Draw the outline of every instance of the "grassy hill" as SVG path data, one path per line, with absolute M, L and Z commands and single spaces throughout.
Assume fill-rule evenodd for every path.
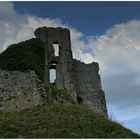
M 43 106 L 25 110 L 19 112 L 1 113 L 0 114 L 0 138 L 140 138 L 138 135 L 118 124 L 109 120 L 101 115 L 95 113 L 89 110 L 85 107 L 81 105 L 68 103 L 51 103 Z
M 44 106 L 36 107 L 32 109 L 28 109 L 17 112 L 0 112 L 0 138 L 140 138 L 140 136 L 127 129 L 121 125 L 117 123 L 112 121 L 107 118 L 88 109 L 84 106 L 75 103 L 70 95 L 65 91 L 61 89 L 58 89 L 54 86 L 50 86 L 45 88 L 48 93 L 48 97 Z M 44 47 L 42 42 L 38 39 L 32 39 L 27 41 L 12 45 L 7 48 L 4 52 L 0 54 L 0 67 L 1 69 L 25 71 L 30 69 L 35 70 L 39 77 L 43 80 L 44 70 Z M 51 94 L 49 92 L 51 88 Z

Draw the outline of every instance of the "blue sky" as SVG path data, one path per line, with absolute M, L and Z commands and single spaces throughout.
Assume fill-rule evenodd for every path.
M 71 32 L 72 48 L 74 57 L 86 63 L 91 63 L 89 62 L 95 61 L 99 62 L 100 66 L 100 73 L 102 82 L 102 86 L 105 93 L 108 109 L 109 116 L 134 131 L 140 133 L 140 66 L 139 62 L 140 58 L 140 12 L 140 2 L 0 2 L 0 52 L 4 50 L 8 45 L 29 39 L 35 36 L 33 33 L 36 28 L 40 26 L 53 26 L 55 27 L 60 26 L 69 28 Z
M 140 2 L 14 2 L 16 11 L 21 14 L 30 14 L 45 18 L 46 17 L 54 18 L 58 18 L 62 19 L 63 23 L 68 24 L 76 28 L 81 31 L 87 35 L 98 35 L 102 34 L 109 28 L 113 25 L 118 23 L 125 22 L 126 22 L 132 19 L 140 19 Z

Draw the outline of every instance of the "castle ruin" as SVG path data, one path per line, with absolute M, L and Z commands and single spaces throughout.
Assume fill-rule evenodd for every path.
M 71 48 L 70 33 L 69 29 L 65 28 L 57 27 L 59 28 L 48 27 L 50 28 L 44 27 L 39 27 L 35 32 L 35 36 L 43 41 L 45 45 L 45 73 L 44 78 L 45 84 L 49 84 L 50 82 L 50 70 L 55 68 L 56 72 L 56 79 L 55 83 L 56 87 L 64 89 L 68 91 L 78 103 L 83 104 L 87 106 L 91 109 L 97 112 L 103 113 L 103 114 L 107 115 L 107 112 L 105 98 L 103 90 L 102 91 L 100 76 L 98 73 L 99 69 L 99 67 L 98 63 L 94 62 L 90 64 L 85 64 L 75 59 L 73 59 L 73 56 Z M 54 44 L 57 44 L 59 47 L 59 53 L 57 56 L 55 53 Z

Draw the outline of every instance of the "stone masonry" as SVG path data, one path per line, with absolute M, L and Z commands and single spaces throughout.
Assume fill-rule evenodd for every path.
M 44 87 L 41 81 L 37 76 L 34 71 L 23 72 L 17 71 L 13 71 L 1 70 L 0 68 L 0 111 L 17 111 L 22 110 L 27 108 L 31 108 L 35 106 L 39 106 L 43 104 L 43 98 L 46 94 Z
M 50 28 L 44 27 L 39 27 L 35 32 L 35 36 L 43 41 L 45 45 L 45 73 L 44 78 L 45 84 L 49 84 L 50 82 L 50 77 L 49 73 L 50 69 L 55 69 L 56 71 L 56 79 L 55 84 L 58 88 L 62 88 L 67 90 L 79 104 L 84 104 L 94 111 L 102 113 L 106 115 L 107 115 L 106 103 L 104 93 L 101 86 L 100 75 L 98 74 L 99 68 L 99 64 L 94 62 L 90 64 L 85 64 L 75 59 L 73 59 L 71 48 L 70 33 L 69 29 L 65 28 L 57 27 L 59 28 L 48 27 Z M 57 56 L 55 55 L 55 51 L 54 44 L 58 44 L 59 48 L 59 55 Z

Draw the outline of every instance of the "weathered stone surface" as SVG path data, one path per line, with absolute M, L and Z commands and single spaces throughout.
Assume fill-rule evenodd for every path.
M 15 71 L 11 71 L 1 70 L 0 68 L 0 110 L 3 111 L 3 110 L 8 111 L 18 111 L 26 108 L 30 108 L 34 106 L 42 105 L 43 103 L 43 96 L 46 96 L 46 93 L 44 87 L 42 83 L 37 76 L 34 71 L 23 72 Z
M 50 80 L 49 70 L 52 69 L 56 69 L 56 80 L 55 84 L 58 88 L 62 88 L 67 90 L 74 98 L 78 103 L 82 103 L 86 105 L 90 108 L 98 112 L 100 112 L 106 115 L 107 115 L 106 103 L 105 101 L 104 92 L 102 91 L 100 77 L 98 73 L 99 69 L 98 63 L 93 62 L 92 64 L 85 64 L 82 62 L 78 61 L 74 59 L 73 58 L 71 49 L 70 32 L 68 29 L 59 27 L 57 28 L 49 27 L 51 28 L 43 27 L 42 28 L 38 28 L 35 32 L 36 37 L 42 39 L 46 47 L 45 50 L 45 73 L 44 78 L 45 84 L 48 84 Z M 53 44 L 58 44 L 59 46 L 59 56 L 55 56 L 55 50 Z
M 93 110 L 95 110 L 97 112 L 103 112 L 105 115 L 107 112 L 105 100 L 104 92 L 102 90 L 101 86 L 100 75 L 98 74 L 99 68 L 98 63 L 94 62 L 90 64 L 85 64 L 82 62 L 78 61 L 74 59 L 73 62 L 73 68 L 74 76 L 76 83 L 76 88 L 77 96 L 79 99 L 80 97 L 82 101 L 81 102 L 86 105 Z

